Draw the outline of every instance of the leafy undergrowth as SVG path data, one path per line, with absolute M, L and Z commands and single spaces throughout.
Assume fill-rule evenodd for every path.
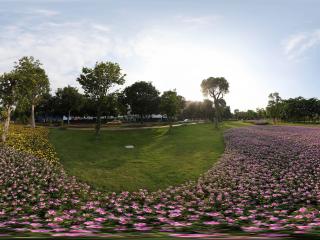
M 0 222 L 0 234 L 19 235 L 31 233 L 59 237 L 109 236 L 113 233 L 149 232 L 218 234 L 224 232 L 239 234 L 243 233 L 269 237 L 285 237 L 291 235 L 308 235 L 308 239 L 319 234 L 320 220 L 319 206 L 320 200 L 320 129 L 296 127 L 278 127 L 256 126 L 229 130 L 226 134 L 227 149 L 220 162 L 195 182 L 190 182 L 177 187 L 170 187 L 165 190 L 150 193 L 145 190 L 131 193 L 127 192 L 105 194 L 93 190 L 87 185 L 78 183 L 74 178 L 68 177 L 60 165 L 51 166 L 46 159 L 39 159 L 4 147 L 0 148 Z M 172 236 L 192 236 L 180 234 Z

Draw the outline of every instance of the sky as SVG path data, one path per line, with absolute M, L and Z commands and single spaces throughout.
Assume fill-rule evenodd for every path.
M 320 97 L 320 1 L 314 0 L 159 0 L 92 0 L 88 1 L 74 0 L 0 0 L 0 73 L 10 71 L 17 60 L 23 56 L 33 56 L 41 61 L 50 80 L 52 93 L 58 88 L 69 85 L 82 89 L 76 80 L 84 66 L 92 68 L 97 61 L 110 61 L 119 63 L 126 76 L 126 84 L 119 89 L 138 81 L 150 81 L 161 91 L 174 89 L 188 100 L 204 100 L 200 86 L 202 80 L 211 77 L 224 77 L 229 81 L 230 91 L 226 98 L 227 103 L 233 109 L 247 110 L 266 106 L 269 93 L 277 91 L 284 98 L 301 96 L 306 97 Z

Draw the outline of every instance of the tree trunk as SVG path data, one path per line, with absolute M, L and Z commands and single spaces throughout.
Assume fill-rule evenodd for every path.
M 68 114 L 68 125 L 70 125 L 70 117 L 71 111 L 69 109 Z
M 215 128 L 218 129 L 219 127 L 218 120 L 219 122 L 219 107 L 217 102 L 216 104 L 216 100 L 214 104 L 215 104 L 215 109 L 214 124 Z
M 6 142 L 7 136 L 9 129 L 10 122 L 11 118 L 11 108 L 10 106 L 7 110 L 7 115 L 5 120 L 4 123 L 1 139 L 2 139 L 2 142 Z
M 31 109 L 31 127 L 34 128 L 35 128 L 36 124 L 35 123 L 35 106 L 36 105 L 32 104 Z
M 168 133 L 170 134 L 172 130 L 173 126 L 172 128 L 172 119 L 168 117 L 167 116 L 167 120 L 169 124 L 169 128 Z
M 219 126 L 218 123 L 218 119 L 216 116 L 214 119 L 214 126 L 217 130 Z
M 100 134 L 101 124 L 101 110 L 100 105 L 97 110 L 97 115 L 96 130 L 95 128 L 96 132 L 96 136 L 98 136 Z

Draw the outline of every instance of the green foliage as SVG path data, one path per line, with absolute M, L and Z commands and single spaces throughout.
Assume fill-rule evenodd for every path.
M 282 100 L 279 94 L 279 93 L 276 92 L 274 93 L 269 94 L 269 100 L 267 108 L 266 108 L 268 116 L 272 118 L 274 122 L 275 123 L 277 119 L 279 119 L 281 115 L 281 108 Z
M 42 101 L 39 104 L 37 108 L 37 116 L 40 116 L 44 118 L 48 121 L 49 117 L 55 116 L 57 115 L 61 115 L 65 113 L 65 111 L 62 111 L 62 110 L 57 97 L 52 95 L 48 93 L 48 94 L 43 95 Z
M 274 123 L 278 120 L 290 121 L 297 122 L 315 122 L 320 120 L 320 101 L 316 98 L 304 99 L 306 98 L 301 97 L 285 99 L 281 99 L 278 93 L 271 93 L 269 96 L 269 100 L 268 105 L 266 109 L 267 116 L 273 119 Z
M 10 72 L 12 73 L 4 73 L 4 74 L 0 76 L 0 104 L 2 107 L 1 111 L 0 118 L 4 120 L 1 137 L 2 142 L 5 142 L 8 134 L 11 116 L 11 112 L 12 112 L 14 106 L 18 101 L 19 100 L 18 81 L 14 72 Z
M 89 68 L 85 67 L 82 69 L 82 73 L 77 80 L 81 85 L 85 92 L 85 93 L 89 98 L 98 102 L 102 99 L 109 93 L 110 89 L 116 85 L 120 85 L 124 84 L 125 80 L 124 79 L 125 75 L 122 75 L 120 66 L 116 63 L 108 62 L 97 62 L 93 68 Z
M 16 64 L 14 69 L 15 73 L 19 79 L 21 86 L 20 90 L 27 101 L 27 102 L 31 104 L 36 105 L 41 101 L 42 97 L 50 91 L 50 87 L 49 80 L 39 60 L 36 60 L 32 57 L 22 57 Z
M 80 113 L 84 116 L 95 116 L 97 113 L 96 109 L 98 108 L 98 104 L 100 105 L 100 109 L 101 115 L 111 116 L 112 115 L 116 115 L 118 114 L 117 103 L 117 98 L 115 93 L 112 93 L 103 98 L 100 103 L 97 102 L 89 98 L 84 97 L 82 101 L 83 101 L 82 108 L 81 106 Z
M 117 85 L 121 85 L 125 83 L 124 77 L 126 76 L 122 74 L 120 66 L 116 63 L 108 62 L 97 62 L 94 67 L 95 68 L 90 68 L 84 67 L 80 75 L 77 80 L 81 85 L 84 90 L 87 97 L 93 101 L 96 105 L 97 115 L 96 134 L 99 134 L 101 125 L 101 109 L 103 104 L 107 97 L 110 93 L 111 88 Z
M 181 96 L 177 94 L 176 90 L 172 90 L 174 91 L 166 91 L 161 95 L 160 102 L 160 109 L 162 114 L 166 114 L 169 121 L 172 122 L 178 113 L 180 113 L 184 106 L 185 102 L 184 98 Z
M 202 91 L 204 96 L 208 96 L 212 98 L 213 98 L 214 102 L 215 116 L 215 126 L 217 129 L 218 125 L 218 121 L 221 120 L 221 110 L 225 105 L 225 101 L 222 101 L 225 94 L 229 93 L 229 84 L 227 80 L 225 78 L 221 77 L 213 78 L 215 77 L 209 77 L 209 78 L 202 81 L 201 86 Z
M 208 96 L 213 98 L 216 100 L 225 97 L 223 96 L 229 92 L 229 84 L 225 78 L 221 77 L 209 77 L 209 78 L 202 81 L 201 86 L 204 96 Z
M 34 107 L 38 105 L 42 99 L 44 95 L 48 94 L 50 90 L 50 85 L 49 80 L 39 60 L 36 60 L 32 57 L 22 57 L 16 64 L 14 68 L 14 72 L 19 80 L 20 87 L 19 85 L 20 96 L 23 96 L 22 102 L 19 104 L 25 104 L 31 107 L 31 112 L 32 126 L 35 127 Z
M 234 118 L 237 120 L 252 120 L 265 119 L 266 117 L 266 110 L 262 108 L 257 108 L 256 111 L 252 110 L 242 111 L 240 111 L 237 109 L 234 110 Z
M 302 97 L 298 97 L 296 98 L 292 98 L 285 100 L 282 101 L 281 108 L 281 117 L 283 120 L 290 121 L 316 121 L 320 119 L 320 100 L 319 100 L 315 98 L 306 99 Z
M 179 116 L 183 119 L 195 119 L 208 120 L 213 121 L 215 117 L 215 113 L 214 104 L 211 100 L 207 99 L 206 98 L 203 102 L 191 101 L 187 101 L 181 115 Z M 226 102 L 222 99 L 220 100 L 219 101 L 220 107 L 219 109 L 220 121 L 223 120 L 231 119 L 232 115 L 230 111 L 230 107 L 226 105 Z
M 182 112 L 181 117 L 183 119 L 194 119 L 211 120 L 213 121 L 214 116 L 214 112 L 213 103 L 211 100 L 207 99 L 206 98 L 203 102 L 191 101 L 186 101 L 185 106 Z
M 67 87 L 57 89 L 56 94 L 57 100 L 61 110 L 66 114 L 70 111 L 77 110 L 79 110 L 81 106 L 81 95 L 76 88 L 72 87 L 68 85 Z
M 151 82 L 147 82 L 141 81 L 140 82 L 136 82 L 130 86 L 126 88 L 123 92 L 125 99 L 126 105 L 127 103 L 130 107 L 131 112 L 140 116 L 141 120 L 144 116 L 153 114 L 154 113 L 158 113 L 159 107 L 159 91 L 153 86 Z
M 1 75 L 0 76 L 0 104 L 6 108 L 11 107 L 17 103 L 19 97 L 18 94 L 18 88 L 17 90 L 18 81 L 16 76 L 14 72 L 9 72 L 11 73 L 5 73 Z
M 72 111 L 79 111 L 81 107 L 82 101 L 82 97 L 81 95 L 76 88 L 72 87 L 68 85 L 68 86 L 63 88 L 59 88 L 56 92 L 56 96 L 57 102 L 61 111 L 66 115 L 68 116 L 68 124 L 70 121 L 70 115 Z
M 115 94 L 115 98 L 117 100 L 115 101 L 117 113 L 123 115 L 127 115 L 129 110 L 125 94 L 123 93 L 125 92 L 119 92 Z

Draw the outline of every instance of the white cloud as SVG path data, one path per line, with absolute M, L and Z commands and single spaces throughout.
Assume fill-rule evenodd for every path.
M 320 45 L 320 29 L 315 29 L 315 30 L 308 32 L 299 33 L 291 36 L 286 40 L 285 40 L 283 44 L 285 53 L 289 60 L 296 60 L 303 56 L 307 52 L 311 49 L 319 45 Z
M 122 37 L 109 26 L 83 20 L 79 22 L 57 22 L 49 21 L 27 26 L 23 23 L 7 26 L 0 31 L 0 72 L 9 70 L 13 62 L 26 55 L 32 55 L 43 63 L 51 82 L 52 89 L 69 85 L 80 87 L 75 81 L 83 66 L 92 66 L 96 61 L 109 60 L 119 62 L 127 76 L 127 85 L 139 80 L 150 81 L 161 91 L 176 88 L 179 93 L 188 99 L 195 100 L 203 99 L 200 89 L 200 84 L 203 79 L 212 76 L 224 76 L 230 81 L 231 89 L 230 93 L 227 97 L 228 104 L 235 108 L 263 106 L 262 102 L 252 101 L 252 99 L 259 99 L 268 93 L 262 92 L 263 86 L 258 82 L 252 66 L 245 60 L 246 55 L 240 52 L 228 51 L 228 47 L 210 42 L 210 45 L 196 44 L 196 39 L 191 39 L 182 33 L 165 29 L 143 29 L 139 32 Z M 256 91 L 248 91 L 248 86 Z
M 183 23 L 194 25 L 204 25 L 213 24 L 215 23 L 222 18 L 220 15 L 201 16 L 183 16 L 179 15 L 181 16 L 177 16 L 178 21 L 182 22 Z
M 111 30 L 109 26 L 107 26 L 99 24 L 93 24 L 92 27 L 97 30 L 100 31 L 105 32 L 109 32 Z
M 63 23 L 45 22 L 29 28 L 23 25 L 11 25 L 3 29 L 4 33 L 0 31 L 0 71 L 8 71 L 15 61 L 24 56 L 33 56 L 41 61 L 44 65 L 52 84 L 53 89 L 67 85 L 67 84 L 76 85 L 76 78 L 83 66 L 93 65 L 95 61 L 105 59 L 107 55 L 111 53 L 113 43 L 108 35 L 106 35 L 105 31 L 102 27 L 98 28 L 93 24 L 85 22 L 69 22 Z
M 29 17 L 27 18 L 42 17 L 47 17 L 47 18 L 56 16 L 60 15 L 60 12 L 55 10 L 43 8 L 27 8 L 23 9 L 0 9 L 0 13 L 4 13 L 9 15 L 12 17 L 14 16 L 15 19 L 20 18 L 24 18 Z
M 60 13 L 57 11 L 46 9 L 33 9 L 35 10 L 31 10 L 30 13 L 31 14 L 35 14 L 40 15 L 46 17 L 51 17 L 59 15 Z

